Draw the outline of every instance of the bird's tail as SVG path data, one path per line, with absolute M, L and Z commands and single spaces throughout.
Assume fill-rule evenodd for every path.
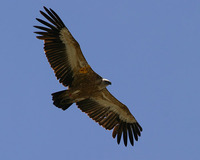
M 64 110 L 68 109 L 73 103 L 71 98 L 70 100 L 70 98 L 69 91 L 67 90 L 62 90 L 64 91 L 60 91 L 58 92 L 52 93 L 52 97 L 53 103 L 55 106 Z

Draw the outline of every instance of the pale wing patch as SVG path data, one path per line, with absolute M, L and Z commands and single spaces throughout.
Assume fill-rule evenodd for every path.
M 122 104 L 120 106 L 116 104 L 108 97 L 103 93 L 102 92 L 102 96 L 101 98 L 95 97 L 95 99 L 94 100 L 100 104 L 100 105 L 110 107 L 110 110 L 118 114 L 120 119 L 128 123 L 135 123 L 136 121 L 135 119 L 130 112 L 127 112 L 127 111 L 123 109 L 123 107 L 127 107 Z
M 66 52 L 68 56 L 69 62 L 73 70 L 75 71 L 80 68 L 84 67 L 88 65 L 86 61 L 83 57 L 81 57 L 82 55 L 80 54 L 82 54 L 80 49 L 77 43 L 74 39 L 71 34 L 67 28 L 63 28 L 62 30 L 61 28 L 60 34 L 60 38 L 62 41 L 66 46 Z

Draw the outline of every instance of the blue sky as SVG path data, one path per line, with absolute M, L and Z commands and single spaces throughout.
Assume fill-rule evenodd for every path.
M 0 100 L 1 105 L 0 120 L 0 159 L 9 160 L 25 160 L 46 159 L 50 160 L 79 159 L 95 160 L 110 159 L 130 159 L 151 160 L 160 159 L 164 160 L 173 159 L 199 159 L 200 137 L 199 117 L 200 109 L 200 49 L 199 45 L 200 39 L 200 1 L 196 0 L 164 0 L 138 1 L 128 0 L 123 2 L 119 0 L 113 1 L 76 0 L 70 1 L 66 0 L 54 1 L 22 1 L 4 1 L 0 7 L 1 31 L 1 44 L 0 51 L 2 56 L 0 60 L 1 84 Z M 44 5 L 55 10 L 62 19 L 80 45 L 87 60 L 93 69 L 103 77 L 108 79 L 113 83 L 107 89 L 122 102 L 128 106 L 143 128 L 142 135 L 133 148 L 129 143 L 127 147 L 122 144 L 118 145 L 116 140 L 112 138 L 112 131 L 106 131 L 83 113 L 74 105 L 64 112 L 52 105 L 51 93 L 65 89 L 56 79 L 53 72 L 48 63 L 43 51 L 43 42 L 35 38 L 33 25 L 39 25 L 35 18 L 42 18 L 39 12 Z

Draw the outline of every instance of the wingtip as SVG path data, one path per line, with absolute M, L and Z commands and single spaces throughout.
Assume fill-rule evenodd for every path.
M 113 131 L 112 136 L 113 138 L 117 138 L 117 143 L 120 144 L 122 137 L 123 136 L 124 147 L 125 145 L 127 148 L 128 142 L 128 138 L 129 136 L 129 141 L 132 147 L 133 145 L 134 147 L 134 141 L 138 141 L 139 137 L 140 135 L 141 137 L 141 133 L 142 129 L 140 125 L 139 127 L 137 124 L 138 123 L 130 124 L 131 123 L 125 124 L 125 122 L 121 122 L 117 125 L 116 125 Z
M 48 8 L 45 6 L 42 7 L 46 10 Z
M 41 11 L 39 11 L 42 15 L 44 12 L 40 10 Z
M 136 123 L 141 133 L 143 130 L 143 129 L 137 121 Z
M 36 20 L 40 22 L 42 20 L 40 18 L 36 18 Z
M 36 36 L 36 38 L 40 40 L 44 40 L 43 36 Z
M 43 6 L 43 7 L 47 13 L 48 11 L 49 13 L 50 8 L 48 9 L 47 7 Z

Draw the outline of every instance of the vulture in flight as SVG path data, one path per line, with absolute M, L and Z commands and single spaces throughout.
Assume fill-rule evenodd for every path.
M 141 135 L 142 128 L 126 106 L 118 100 L 108 91 L 106 87 L 112 83 L 108 80 L 103 78 L 95 72 L 93 70 L 88 63 L 83 55 L 79 44 L 74 38 L 58 15 L 56 14 L 54 10 L 43 7 L 46 12 L 40 11 L 40 12 L 47 20 L 49 22 L 36 18 L 37 22 L 38 21 L 45 26 L 33 26 L 41 31 L 34 33 L 38 34 L 37 38 L 44 41 L 44 50 L 49 63 L 54 71 L 55 75 L 61 84 L 62 83 L 65 87 L 69 87 L 65 90 L 61 91 L 52 94 L 53 104 L 57 107 L 65 110 L 69 107 L 75 102 L 78 107 L 83 112 L 84 112 L 91 118 L 104 128 L 108 130 L 113 130 L 112 136 L 117 138 L 118 145 L 123 134 L 124 145 L 127 146 L 128 137 L 132 147 L 134 144 L 134 138 L 137 142 L 139 136 Z

